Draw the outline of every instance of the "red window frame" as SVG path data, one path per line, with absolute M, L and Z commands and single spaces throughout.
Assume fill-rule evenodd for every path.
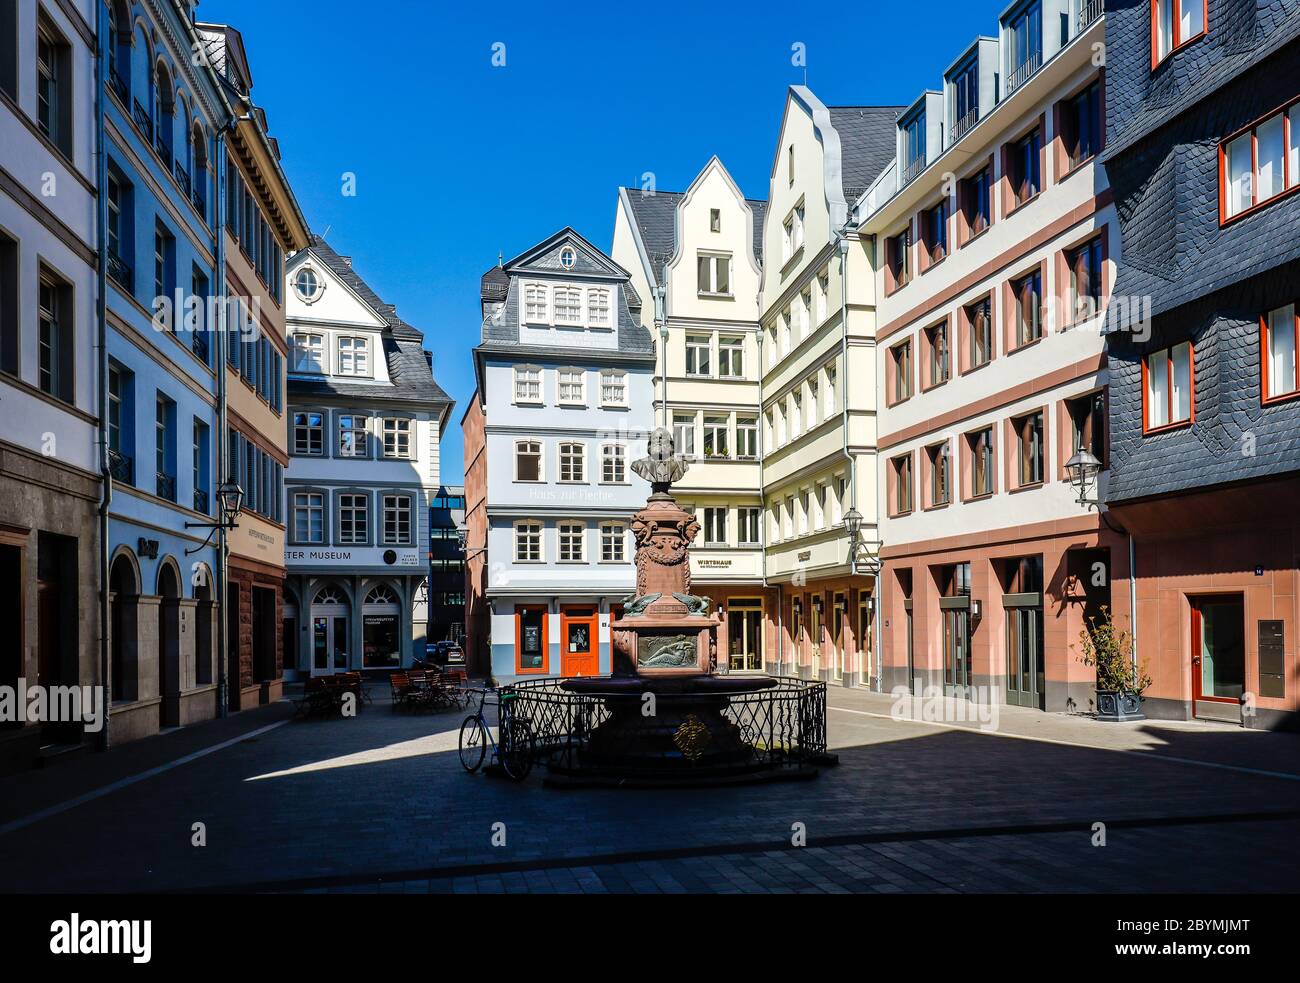
M 1269 395 L 1268 354 L 1270 349 L 1269 340 L 1269 316 L 1273 310 L 1278 310 L 1288 305 L 1284 304 L 1263 313 L 1260 319 L 1260 359 L 1261 381 L 1261 405 L 1268 405 L 1284 402 L 1300 398 L 1300 300 L 1293 303 L 1292 329 L 1294 334 L 1293 349 L 1293 357 L 1296 363 L 1295 370 L 1296 388 L 1286 393 L 1275 395 Z
M 1179 13 L 1183 2 L 1196 2 L 1196 0 L 1173 0 L 1175 7 L 1172 20 L 1173 37 L 1169 52 L 1162 57 L 1158 50 L 1158 17 L 1160 0 L 1151 0 L 1151 67 L 1152 71 L 1183 48 L 1204 37 L 1208 32 L 1209 21 L 1208 0 L 1201 0 L 1203 16 L 1202 31 L 1188 38 L 1178 38 L 1180 20 Z
M 1294 98 L 1234 131 L 1220 140 L 1218 150 L 1219 192 L 1219 219 L 1221 227 L 1232 223 L 1300 190 L 1300 176 L 1295 176 L 1295 184 L 1290 171 L 1290 160 L 1291 128 L 1290 111 L 1300 104 L 1300 98 Z M 1262 200 L 1258 196 L 1258 139 L 1255 131 L 1264 123 L 1279 115 L 1282 119 L 1283 170 L 1281 191 Z M 1248 131 L 1251 135 L 1251 204 L 1241 211 L 1229 216 L 1227 212 L 1228 191 L 1227 152 L 1228 146 Z
M 1142 381 L 1143 434 L 1154 434 L 1191 426 L 1195 420 L 1196 411 L 1195 390 L 1195 346 L 1190 340 L 1154 350 L 1143 355 L 1142 362 Z M 1189 414 L 1187 418 L 1156 426 L 1150 425 L 1149 386 L 1149 361 L 1151 356 L 1165 352 L 1172 353 L 1173 349 L 1184 343 L 1188 344 L 1189 388 Z M 1170 383 L 1169 392 L 1171 398 L 1173 391 L 1173 360 L 1171 356 L 1165 360 Z

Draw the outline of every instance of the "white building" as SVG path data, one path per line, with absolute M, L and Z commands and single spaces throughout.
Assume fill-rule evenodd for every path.
M 639 322 L 641 298 L 630 285 L 628 273 L 568 227 L 484 275 L 482 343 L 474 350 L 478 403 L 466 415 L 466 480 L 470 557 L 486 553 L 485 577 L 468 579 L 469 605 L 490 604 L 490 620 L 468 615 L 470 656 L 479 669 L 490 645 L 490 669 L 498 680 L 531 674 L 590 675 L 610 672 L 608 625 L 620 602 L 634 591 L 633 544 L 628 520 L 643 505 L 650 488 L 632 474 L 630 464 L 643 454 L 652 419 L 653 338 Z M 481 624 L 489 624 L 490 641 L 482 637 Z
M 412 655 L 423 657 L 428 618 L 427 567 L 430 506 L 440 487 L 440 443 L 453 403 L 434 380 L 421 333 L 401 320 L 353 270 L 350 257 L 339 256 L 322 238 L 313 237 L 312 244 L 287 262 L 287 317 L 292 355 L 288 378 L 290 467 L 286 479 L 288 509 L 284 619 L 286 670 L 315 675 L 351 670 L 386 669 L 409 665 Z
M 762 239 L 766 203 L 746 199 L 720 160 L 713 156 L 684 193 L 620 188 L 613 240 L 613 258 L 630 271 L 634 288 L 648 299 L 641 312 L 641 323 L 657 332 L 659 351 L 655 389 L 656 423 L 673 428 L 678 451 L 695 462 L 673 491 L 682 507 L 696 513 L 702 530 L 691 551 L 692 583 L 726 613 L 720 645 L 730 671 L 762 670 L 770 642 L 762 624 L 775 620 L 775 592 L 765 588 L 763 554 L 763 500 L 761 492 L 760 420 Z

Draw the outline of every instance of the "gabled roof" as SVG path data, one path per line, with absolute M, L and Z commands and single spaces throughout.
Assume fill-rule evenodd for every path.
M 450 409 L 452 400 L 433 378 L 431 357 L 423 348 L 424 335 L 420 331 L 400 318 L 394 305 L 386 303 L 353 268 L 350 257 L 341 256 L 320 236 L 312 234 L 310 246 L 289 259 L 289 265 L 294 265 L 303 254 L 309 253 L 355 293 L 384 322 L 381 339 L 391 385 L 356 383 L 338 384 L 328 377 L 307 379 L 290 375 L 290 392 L 296 395 L 359 397 L 370 399 L 407 399 L 446 403 Z
M 614 288 L 614 307 L 618 347 L 613 349 L 593 348 L 589 354 L 605 358 L 612 356 L 653 359 L 655 350 L 651 333 L 631 316 L 629 308 L 639 306 L 640 299 L 630 285 L 629 274 L 606 254 L 570 227 L 566 227 L 485 274 L 480 287 L 481 298 L 487 286 L 495 292 L 504 286 L 504 301 L 499 308 L 483 317 L 480 343 L 475 353 L 494 350 L 526 351 L 534 348 L 540 354 L 547 354 L 544 349 L 520 343 L 520 278 L 549 277 L 609 281 Z M 566 245 L 572 246 L 577 254 L 574 267 L 568 271 L 560 265 L 558 257 Z M 560 350 L 557 354 L 586 355 L 581 348 Z
M 644 192 L 640 188 L 620 188 L 620 194 L 629 204 L 635 232 L 639 237 L 648 258 L 654 283 L 659 286 L 665 285 L 664 270 L 676 251 L 676 209 L 686 192 Z M 755 259 L 762 263 L 762 236 L 767 204 L 764 200 L 744 199 L 753 215 L 753 246 Z

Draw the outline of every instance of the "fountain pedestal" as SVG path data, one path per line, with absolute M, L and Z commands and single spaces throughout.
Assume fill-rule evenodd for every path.
M 580 678 L 561 681 L 560 687 L 567 691 L 601 697 L 609 716 L 590 730 L 581 753 L 584 770 L 614 774 L 621 769 L 639 774 L 718 779 L 765 769 L 755 758 L 752 734 L 746 736 L 725 712 L 733 697 L 769 689 L 778 682 L 770 676 L 717 676 L 717 644 L 723 616 L 713 610 L 712 599 L 692 594 L 688 547 L 700 529 L 695 516 L 681 508 L 669 493 L 670 484 L 684 475 L 687 464 L 672 454 L 672 435 L 661 428 L 650 439 L 650 456 L 634 463 L 633 470 L 653 484 L 646 506 L 633 516 L 630 525 L 636 541 L 636 594 L 625 602 L 623 616 L 612 623 L 612 675 L 607 678 Z

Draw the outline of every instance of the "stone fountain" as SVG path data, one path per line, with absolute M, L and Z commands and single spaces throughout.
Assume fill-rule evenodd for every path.
M 623 615 L 612 623 L 612 676 L 565 679 L 558 684 L 563 691 L 599 698 L 609 713 L 582 738 L 580 770 L 585 774 L 654 776 L 668 781 L 745 779 L 761 772 L 817 773 L 806 767 L 773 769 L 771 754 L 755 755 L 755 726 L 744 734 L 727 709 L 734 700 L 778 686 L 778 680 L 766 675 L 719 675 L 715 663 L 722 616 L 714 611 L 711 598 L 693 594 L 688 551 L 700 527 L 694 515 L 678 506 L 670 487 L 684 476 L 689 464 L 674 452 L 672 433 L 661 427 L 650 437 L 647 456 L 632 465 L 633 472 L 650 483 L 652 491 L 644 507 L 633 516 L 630 524 L 636 543 L 636 593 L 624 602 Z M 833 756 L 822 755 L 819 764 L 833 763 Z

